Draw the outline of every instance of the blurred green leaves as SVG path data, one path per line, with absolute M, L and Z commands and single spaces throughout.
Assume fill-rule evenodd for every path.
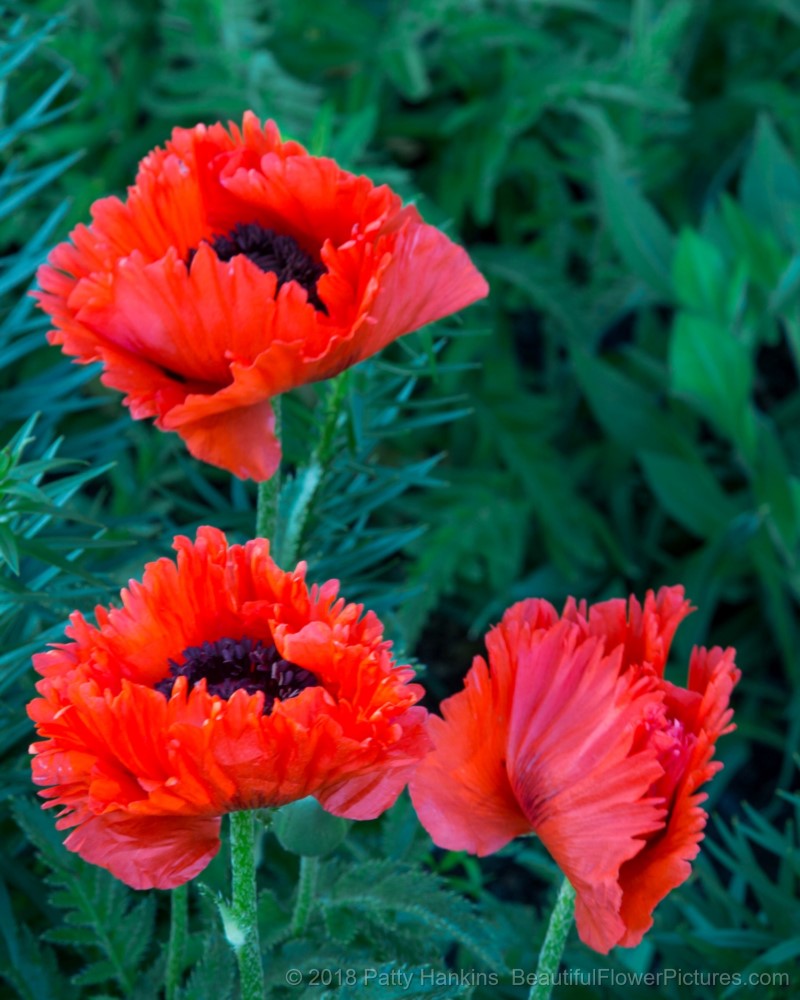
M 673 393 L 689 399 L 699 413 L 709 420 L 752 460 L 755 447 L 755 421 L 749 405 L 753 379 L 752 365 L 746 349 L 727 328 L 687 313 L 679 313 L 673 327 L 670 345 L 670 363 Z
M 673 254 L 672 237 L 667 227 L 656 211 L 628 180 L 609 162 L 600 162 L 597 181 L 604 222 L 620 255 L 630 271 L 656 292 L 666 296 L 671 292 L 670 263 Z

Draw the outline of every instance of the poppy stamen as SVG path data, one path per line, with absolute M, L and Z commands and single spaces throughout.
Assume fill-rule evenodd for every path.
M 228 700 L 236 690 L 245 689 L 249 695 L 261 691 L 265 694 L 264 714 L 270 714 L 276 700 L 285 700 L 296 697 L 303 689 L 319 684 L 315 674 L 282 658 L 274 645 L 244 637 L 237 639 L 227 638 L 184 649 L 181 655 L 182 662 L 170 659 L 170 675 L 153 686 L 169 699 L 177 676 L 187 676 L 190 688 L 205 678 L 208 693 Z
M 278 288 L 288 281 L 296 281 L 307 291 L 309 301 L 318 311 L 327 312 L 317 293 L 317 281 L 326 271 L 325 267 L 299 246 L 293 237 L 280 234 L 257 223 L 238 223 L 229 233 L 215 236 L 209 242 L 220 260 L 227 261 L 237 254 L 244 254 L 262 270 L 276 274 Z

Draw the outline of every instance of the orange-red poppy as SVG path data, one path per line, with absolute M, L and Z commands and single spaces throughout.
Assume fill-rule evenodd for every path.
M 122 592 L 122 608 L 96 608 L 96 627 L 76 611 L 66 632 L 71 641 L 34 657 L 40 696 L 27 707 L 40 739 L 33 746 L 33 777 L 48 805 L 62 807 L 57 827 L 72 828 L 65 845 L 135 888 L 171 888 L 196 876 L 219 850 L 220 815 L 234 810 L 275 807 L 312 795 L 334 815 L 357 819 L 375 818 L 393 803 L 430 744 L 425 731 L 425 709 L 415 705 L 423 693 L 410 668 L 395 665 L 375 614 L 338 598 L 336 580 L 308 589 L 302 563 L 291 573 L 278 569 L 263 538 L 230 547 L 221 531 L 204 526 L 195 540 L 176 538 L 177 562 L 165 558 L 146 566 L 143 579 Z
M 690 609 L 681 586 L 648 593 L 643 608 L 636 599 L 607 601 L 590 607 L 569 600 L 561 618 L 547 601 L 529 600 L 512 606 L 486 638 L 489 664 L 477 656 L 466 679 L 465 690 L 442 702 L 443 720 L 431 715 L 428 726 L 435 746 L 411 778 L 411 796 L 422 823 L 439 846 L 483 855 L 493 853 L 517 836 L 536 832 L 576 890 L 576 922 L 580 937 L 588 946 L 605 953 L 614 945 L 636 946 L 652 924 L 652 912 L 659 901 L 687 878 L 708 818 L 701 806 L 706 794 L 697 791 L 722 765 L 712 760 L 716 738 L 732 729 L 729 697 L 739 677 L 732 649 L 694 649 L 686 689 L 663 678 L 673 632 Z
M 55 324 L 48 338 L 81 363 L 103 362 L 102 382 L 122 392 L 134 418 L 154 418 L 159 429 L 178 432 L 194 456 L 244 478 L 268 479 L 281 460 L 270 399 L 297 386 L 331 376 L 377 352 L 394 339 L 467 306 L 487 294 L 488 286 L 463 251 L 388 188 L 344 171 L 332 159 L 310 156 L 296 141 L 283 142 L 273 121 L 264 126 L 248 111 L 240 128 L 233 123 L 174 130 L 165 147 L 147 154 L 125 202 L 111 196 L 93 204 L 91 225 L 79 225 L 40 268 L 38 302 Z

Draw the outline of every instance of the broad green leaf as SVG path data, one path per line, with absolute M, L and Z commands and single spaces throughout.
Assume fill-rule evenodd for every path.
M 709 319 L 727 323 L 731 318 L 728 314 L 728 272 L 724 259 L 715 245 L 691 229 L 684 229 L 679 234 L 673 262 L 672 274 L 676 297 L 682 306 Z
M 733 252 L 744 264 L 748 274 L 756 284 L 768 294 L 776 287 L 788 263 L 788 254 L 778 243 L 775 231 L 770 227 L 760 224 L 762 220 L 752 220 L 732 198 L 724 195 L 720 202 L 720 207 L 722 222 Z
M 764 115 L 759 121 L 752 150 L 744 169 L 740 189 L 743 206 L 753 222 L 762 223 L 780 236 L 786 246 L 797 252 L 800 247 L 800 170 L 785 147 L 770 119 Z
M 672 414 L 662 405 L 654 394 L 635 382 L 631 377 L 600 358 L 581 350 L 576 350 L 571 354 L 575 372 L 595 417 L 609 436 L 631 452 L 648 451 L 679 453 L 684 450 L 684 433 Z
M 800 253 L 793 256 L 782 273 L 769 299 L 769 308 L 771 312 L 777 314 L 797 306 L 800 299 Z
M 773 426 L 765 420 L 760 420 L 758 428 L 758 448 L 752 466 L 753 486 L 759 509 L 776 535 L 787 559 L 796 559 L 794 552 L 800 533 L 800 511 L 797 506 L 795 489 L 799 480 L 790 474 L 790 468 L 783 449 Z
M 597 175 L 603 221 L 625 263 L 657 296 L 669 300 L 672 295 L 671 264 L 673 253 L 673 238 L 666 224 L 656 210 L 638 190 L 611 162 L 601 160 Z
M 693 534 L 701 538 L 714 538 L 723 531 L 738 511 L 704 462 L 656 452 L 642 452 L 638 456 L 649 484 L 661 504 L 674 519 Z
M 19 561 L 19 551 L 16 539 L 9 525 L 0 521 L 0 567 L 4 561 L 14 574 L 18 575 L 20 570 Z
M 752 457 L 756 446 L 756 422 L 750 400 L 753 378 L 753 366 L 746 349 L 730 330 L 710 321 L 683 312 L 678 314 L 673 327 L 670 345 L 670 367 L 673 392 L 692 401 L 699 412 L 737 445 L 746 456 Z
M 431 85 L 425 65 L 424 59 L 417 40 L 412 38 L 406 38 L 399 41 L 395 40 L 383 53 L 382 66 L 398 90 L 409 101 L 420 101 L 430 93 Z

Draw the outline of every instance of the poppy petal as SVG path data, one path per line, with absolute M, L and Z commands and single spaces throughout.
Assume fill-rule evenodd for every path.
M 376 818 L 393 805 L 416 771 L 422 751 L 428 749 L 430 745 L 425 732 L 426 710 L 413 708 L 402 717 L 403 735 L 391 748 L 385 759 L 386 766 L 379 771 L 345 779 L 336 785 L 331 785 L 317 795 L 320 804 L 327 810 L 335 815 L 354 820 L 367 820 Z
M 424 693 L 409 668 L 395 665 L 377 616 L 339 598 L 336 580 L 309 589 L 302 563 L 291 574 L 274 565 L 266 538 L 229 546 L 222 531 L 208 526 L 200 528 L 195 539 L 176 538 L 177 560 L 162 559 L 146 567 L 142 582 L 132 581 L 122 593 L 122 607 L 95 609 L 96 626 L 74 613 L 66 642 L 35 657 L 38 696 L 27 706 L 40 738 L 31 746 L 33 778 L 48 806 L 60 806 L 59 828 L 74 827 L 66 845 L 136 887 L 170 887 L 194 876 L 215 852 L 220 815 L 245 808 L 270 808 L 313 795 L 332 811 L 353 818 L 373 818 L 392 804 L 429 746 L 423 708 L 414 707 Z M 195 849 L 186 850 L 182 840 L 195 837 Z
M 162 816 L 132 817 L 113 812 L 90 818 L 72 831 L 65 841 L 65 846 L 90 863 L 107 869 L 117 878 L 135 889 L 172 889 L 196 877 L 216 855 L 220 846 L 220 819 L 216 817 L 184 817 Z
M 706 821 L 700 788 L 722 766 L 712 760 L 716 738 L 731 729 L 730 696 L 739 676 L 732 650 L 696 650 L 691 659 L 688 688 L 679 688 L 662 678 L 673 632 L 690 609 L 681 587 L 668 587 L 639 601 L 607 601 L 592 607 L 569 599 L 560 619 L 547 602 L 531 600 L 515 604 L 486 638 L 490 666 L 478 657 L 467 677 L 464 690 L 442 704 L 443 719 L 431 718 L 428 724 L 435 744 L 409 785 L 420 820 L 439 846 L 482 854 L 498 850 L 515 835 L 536 832 L 576 890 L 575 917 L 580 938 L 603 954 L 616 945 L 635 946 L 652 923 L 652 911 L 659 901 L 688 876 Z
M 576 919 L 583 941 L 599 951 L 608 952 L 625 929 L 619 914 L 622 893 L 617 884 L 621 865 L 641 850 L 646 835 L 660 828 L 664 811 L 656 800 L 645 797 L 649 788 L 662 772 L 652 750 L 631 754 L 636 724 L 644 714 L 657 711 L 661 695 L 620 675 L 621 651 L 604 658 L 600 641 L 578 642 L 578 630 L 563 624 L 544 633 L 510 630 L 507 637 L 517 661 L 516 684 L 507 742 L 511 785 L 529 823 L 576 889 Z
M 674 793 L 672 807 L 664 830 L 648 844 L 647 849 L 627 863 L 621 871 L 620 882 L 623 892 L 622 914 L 627 930 L 619 944 L 630 947 L 636 946 L 653 923 L 652 913 L 656 906 L 667 894 L 686 880 L 691 873 L 691 861 L 697 856 L 708 816 L 701 806 L 707 795 L 697 790 L 721 768 L 721 763 L 712 761 L 716 740 L 731 729 L 732 711 L 729 707 L 731 693 L 741 674 L 734 662 L 734 650 L 711 649 L 695 649 L 692 654 L 689 672 L 689 690 L 702 696 L 692 702 L 689 712 L 683 710 L 681 704 L 673 702 L 676 715 L 692 739 L 691 752 Z
M 690 602 L 686 600 L 683 586 L 661 587 L 659 592 L 647 591 L 643 607 L 634 595 L 627 601 L 615 599 L 592 605 L 587 614 L 572 601 L 568 601 L 564 617 L 582 622 L 588 634 L 601 638 L 609 650 L 621 644 L 623 648 L 623 664 L 626 669 L 632 665 L 641 666 L 648 663 L 662 677 L 674 633 L 681 622 L 692 610 Z
M 429 718 L 429 731 L 435 750 L 422 761 L 409 784 L 411 798 L 421 822 L 437 845 L 450 850 L 466 850 L 479 856 L 495 853 L 517 836 L 531 832 L 531 826 L 515 797 L 506 770 L 505 733 L 509 709 L 508 689 L 501 674 L 502 664 L 490 675 L 486 662 L 477 656 L 465 680 L 465 690 L 441 703 L 444 720 Z
M 402 334 L 436 321 L 485 297 L 489 290 L 487 282 L 471 263 L 465 251 L 445 237 L 440 231 L 426 224 L 409 220 L 398 233 L 389 264 L 381 276 L 374 303 L 359 333 L 358 360 L 362 360 L 381 350 L 394 339 Z M 417 263 L 425 259 L 425 267 L 421 270 Z
M 269 479 L 279 467 L 281 455 L 280 443 L 275 433 L 275 414 L 269 401 L 249 406 L 203 415 L 203 410 L 208 408 L 204 400 L 198 400 L 198 406 L 193 406 L 191 397 L 180 407 L 174 408 L 161 422 L 164 429 L 177 429 L 193 456 L 210 464 L 226 468 L 238 477 L 263 481 Z
M 382 349 L 390 341 L 481 298 L 489 290 L 463 250 L 426 223 L 390 189 L 344 171 L 333 160 L 310 156 L 297 142 L 282 142 L 274 122 L 263 125 L 248 111 L 239 127 L 233 123 L 174 130 L 165 147 L 146 155 L 125 201 L 105 197 L 92 206 L 93 223 L 76 227 L 39 270 L 38 304 L 53 320 L 49 339 L 81 363 L 101 361 L 105 385 L 122 390 L 134 418 L 155 417 L 158 428 L 179 433 L 194 456 L 246 478 L 267 479 L 277 468 L 279 443 L 271 437 L 264 443 L 243 440 L 276 395 L 335 374 Z

